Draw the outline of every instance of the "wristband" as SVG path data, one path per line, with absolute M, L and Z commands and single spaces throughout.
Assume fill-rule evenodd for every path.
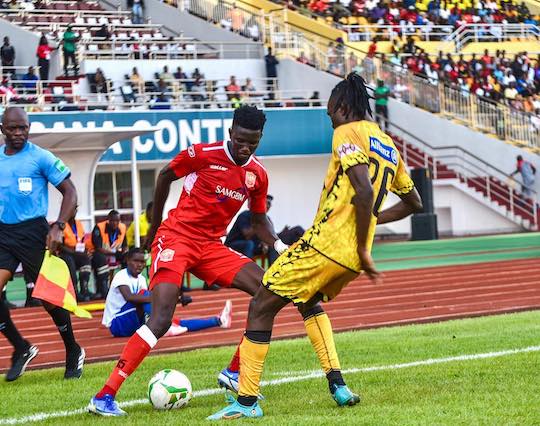
M 274 243 L 274 248 L 278 254 L 281 254 L 289 248 L 290 247 L 281 240 L 282 239 L 277 239 Z

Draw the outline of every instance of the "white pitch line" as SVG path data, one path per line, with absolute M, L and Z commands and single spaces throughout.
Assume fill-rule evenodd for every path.
M 397 364 L 348 369 L 341 371 L 345 374 L 351 374 L 372 372 L 377 371 L 394 370 L 429 365 L 463 361 L 467 361 L 493 358 L 517 354 L 540 351 L 540 346 L 531 346 L 523 348 L 505 350 L 493 352 L 454 356 L 450 357 L 429 359 Z M 0 425 L 8 425 L 21 424 L 71 416 L 82 414 L 87 412 L 86 407 L 74 410 L 69 410 L 46 413 L 39 413 L 28 416 L 15 418 L 0 419 Z M 288 383 L 308 380 L 325 376 L 323 372 L 319 370 L 315 370 L 302 375 L 287 377 L 261 382 L 261 386 L 273 386 Z M 224 392 L 221 389 L 215 388 L 194 391 L 194 397 L 208 396 Z M 119 403 L 120 407 L 129 407 L 148 403 L 148 399 L 137 399 Z M 292 374 L 283 372 L 283 374 Z

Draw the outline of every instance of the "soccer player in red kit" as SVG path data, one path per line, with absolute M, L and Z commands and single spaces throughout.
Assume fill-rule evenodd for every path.
M 115 400 L 115 395 L 126 378 L 134 371 L 169 328 L 181 290 L 183 274 L 188 271 L 210 285 L 214 283 L 224 287 L 234 287 L 253 295 L 260 286 L 263 270 L 250 259 L 223 245 L 220 238 L 226 234 L 226 228 L 247 199 L 253 217 L 251 222 L 260 240 L 272 246 L 280 253 L 288 248 L 275 234 L 266 214 L 266 202 L 268 179 L 266 171 L 253 154 L 258 146 L 266 119 L 264 113 L 255 107 L 244 106 L 235 110 L 229 141 L 195 145 L 180 153 L 160 173 L 156 186 L 154 197 L 153 218 L 161 218 L 172 181 L 185 177 L 183 190 L 177 208 L 169 212 L 168 218 L 161 224 L 156 220 L 147 234 L 147 244 L 152 244 L 152 264 L 150 270 L 150 289 L 152 293 L 152 313 L 146 324 L 140 327 L 127 343 L 114 370 L 103 388 L 91 399 L 88 409 L 92 413 L 108 416 L 124 415 Z

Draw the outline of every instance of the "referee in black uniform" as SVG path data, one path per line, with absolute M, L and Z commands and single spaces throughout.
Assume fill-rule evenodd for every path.
M 74 213 L 77 199 L 76 190 L 70 178 L 70 172 L 63 162 L 51 153 L 28 141 L 29 123 L 26 112 L 20 107 L 8 107 L 3 114 L 0 127 L 6 143 L 0 147 L 0 293 L 11 278 L 18 264 L 22 263 L 24 269 L 32 281 L 36 282 L 47 246 L 53 253 L 58 253 L 62 241 L 64 225 Z M 6 376 L 6 381 L 13 381 L 21 375 L 30 361 L 38 355 L 38 349 L 22 337 L 11 320 L 9 310 L 5 301 L 0 301 L 0 330 L 14 348 L 11 367 Z M 74 336 L 69 312 L 62 308 L 43 302 L 44 306 L 56 325 L 64 342 L 66 350 L 66 362 L 65 379 L 78 378 L 82 375 L 85 352 L 77 343 Z M 50 228 L 46 220 L 48 205 L 48 182 L 60 191 L 63 197 L 58 219 Z

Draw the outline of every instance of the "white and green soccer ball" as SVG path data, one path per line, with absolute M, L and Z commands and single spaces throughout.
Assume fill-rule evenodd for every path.
M 155 409 L 162 410 L 167 410 L 181 408 L 186 406 L 192 398 L 192 387 L 189 379 L 182 373 L 176 370 L 168 369 L 163 369 L 151 378 L 148 385 L 148 399 Z

